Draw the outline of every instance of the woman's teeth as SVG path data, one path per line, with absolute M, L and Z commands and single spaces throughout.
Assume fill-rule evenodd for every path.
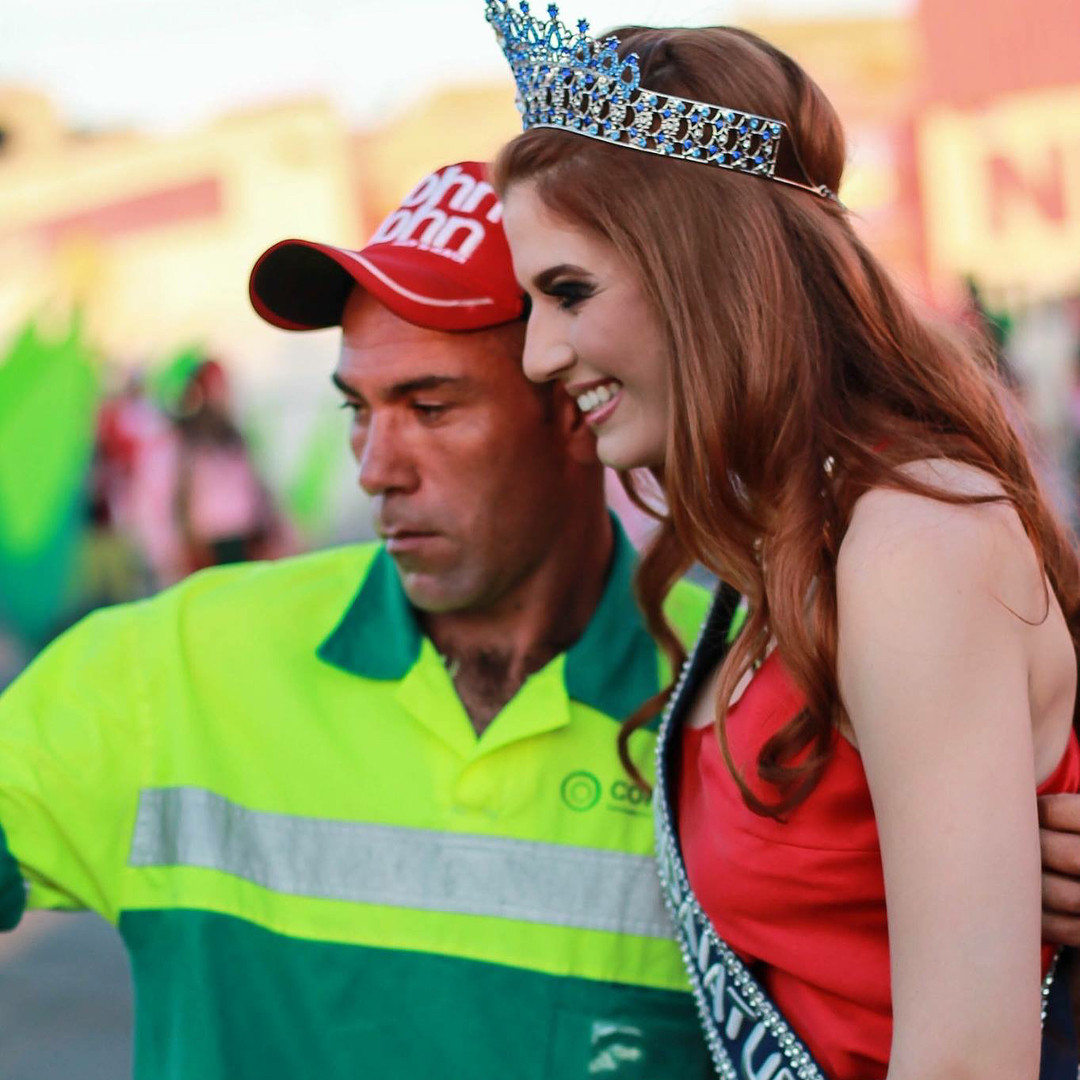
M 620 385 L 616 380 L 583 392 L 576 400 L 580 410 L 584 413 L 590 412 L 612 399 L 619 391 Z

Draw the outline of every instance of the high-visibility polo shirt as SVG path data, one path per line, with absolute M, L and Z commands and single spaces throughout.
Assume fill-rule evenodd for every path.
M 652 817 L 646 797 L 628 783 L 616 753 L 617 721 L 659 688 L 663 665 L 631 598 L 632 549 L 621 533 L 605 593 L 580 641 L 530 678 L 478 739 L 437 651 L 418 627 L 390 557 L 381 546 L 353 546 L 280 562 L 209 570 L 150 600 L 92 614 L 46 650 L 0 700 L 0 917 L 16 923 L 25 897 L 37 908 L 94 909 L 117 926 L 131 955 L 135 995 L 135 1076 L 141 1080 L 442 1078 L 446 1080 L 707 1077 L 711 1072 L 654 874 Z M 689 638 L 703 618 L 706 595 L 683 584 L 668 599 L 671 618 Z M 650 769 L 653 734 L 642 734 L 635 752 Z

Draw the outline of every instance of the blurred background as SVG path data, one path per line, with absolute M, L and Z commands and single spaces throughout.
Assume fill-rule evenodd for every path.
M 519 128 L 508 74 L 476 0 L 306 0 L 5 0 L 0 15 L 0 688 L 57 632 L 95 606 L 148 594 L 204 565 L 277 555 L 369 536 L 369 521 L 328 377 L 336 358 L 337 331 L 287 335 L 261 324 L 246 300 L 247 271 L 265 246 L 291 235 L 358 247 L 428 169 L 450 161 L 488 157 Z M 1080 7 L 1075 0 L 983 0 L 975 18 L 969 0 L 779 0 L 704 4 L 685 0 L 584 0 L 565 14 L 602 28 L 622 23 L 739 24 L 758 31 L 803 62 L 836 104 L 849 132 L 850 164 L 842 195 L 874 249 L 913 292 L 943 315 L 991 336 L 1042 453 L 1045 480 L 1069 521 L 1077 522 L 1080 466 Z M 0 1079 L 128 1076 L 130 1007 L 125 961 L 108 929 L 84 917 L 34 916 L 0 943 Z

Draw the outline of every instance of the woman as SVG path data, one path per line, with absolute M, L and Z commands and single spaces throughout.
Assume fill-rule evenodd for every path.
M 823 1072 L 836 1080 L 1035 1077 L 1040 1057 L 1039 983 L 1052 958 L 1040 945 L 1036 792 L 1080 789 L 1080 753 L 1073 730 L 1080 631 L 1080 575 L 1076 557 L 1038 484 L 988 360 L 914 310 L 858 238 L 836 193 L 845 159 L 841 124 L 822 92 L 792 60 L 754 35 L 732 29 L 616 30 L 617 47 L 529 15 L 492 0 L 487 11 L 516 75 L 527 130 L 504 149 L 495 167 L 517 274 L 532 301 L 524 368 L 533 380 L 563 380 L 595 432 L 600 458 L 620 470 L 649 467 L 664 486 L 671 514 L 641 566 L 640 593 L 655 632 L 678 654 L 659 605 L 667 586 L 696 558 L 746 596 L 750 616 L 722 664 L 702 679 L 682 732 L 675 806 L 689 881 L 717 931 L 748 964 Z

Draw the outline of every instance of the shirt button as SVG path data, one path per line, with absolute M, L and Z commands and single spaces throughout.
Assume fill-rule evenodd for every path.
M 487 817 L 497 817 L 499 808 L 499 793 L 498 786 L 484 770 L 466 769 L 459 777 L 455 785 L 453 795 L 454 809 L 482 814 Z

